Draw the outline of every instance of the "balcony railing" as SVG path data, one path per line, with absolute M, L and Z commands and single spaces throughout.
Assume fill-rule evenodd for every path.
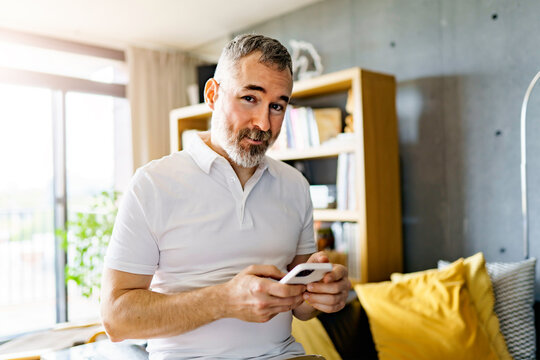
M 28 326 L 35 328 L 50 326 L 55 320 L 54 234 L 53 230 L 52 209 L 2 209 L 0 213 L 0 317 L 0 336 L 29 330 Z

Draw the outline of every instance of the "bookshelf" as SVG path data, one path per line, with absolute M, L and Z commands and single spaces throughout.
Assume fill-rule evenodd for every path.
M 403 272 L 403 258 L 398 141 L 398 134 L 395 102 L 396 92 L 394 76 L 373 72 L 356 67 L 294 83 L 291 103 L 311 102 L 316 104 L 322 98 L 336 94 L 348 94 L 347 100 L 352 107 L 353 129 L 352 141 L 343 142 L 335 141 L 328 145 L 324 145 L 299 150 L 295 149 L 269 150 L 267 155 L 283 161 L 337 158 L 342 154 L 354 154 L 354 198 L 355 208 L 347 210 L 327 209 L 314 209 L 314 221 L 351 223 L 357 225 L 353 242 L 354 251 L 349 251 L 349 256 L 353 256 L 359 268 L 356 276 L 350 279 L 355 283 L 373 282 L 387 280 L 392 272 Z M 172 110 L 170 114 L 170 136 L 171 152 L 182 150 L 181 135 L 184 130 L 191 129 L 206 130 L 209 126 L 211 111 L 204 103 Z M 343 258 L 342 254 L 337 254 L 336 258 Z

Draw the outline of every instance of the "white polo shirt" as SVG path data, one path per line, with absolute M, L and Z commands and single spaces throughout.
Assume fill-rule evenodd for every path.
M 313 230 L 312 206 L 309 191 L 309 184 L 297 169 L 268 157 L 258 167 L 243 189 L 233 169 L 227 160 L 210 149 L 197 135 L 188 149 L 149 163 L 136 172 L 122 200 L 105 260 L 105 267 L 137 274 L 153 275 L 151 290 L 162 293 L 176 293 L 223 283 L 229 280 L 246 267 L 255 264 L 273 264 L 283 272 L 296 255 L 310 254 L 316 251 Z M 303 349 L 291 336 L 292 312 L 285 312 L 278 315 L 265 324 L 251 323 L 235 319 L 221 319 L 184 334 L 168 338 L 148 340 L 148 348 L 151 359 L 211 358 L 216 359 L 282 359 L 303 354 Z

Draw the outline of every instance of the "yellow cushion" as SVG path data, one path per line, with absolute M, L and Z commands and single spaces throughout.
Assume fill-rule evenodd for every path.
M 483 254 L 480 252 L 464 260 L 466 286 L 470 293 L 471 301 L 477 312 L 480 323 L 485 330 L 492 346 L 495 350 L 500 360 L 513 360 L 508 350 L 504 337 L 501 332 L 499 321 L 494 311 L 495 299 L 493 291 L 492 283 L 485 266 L 485 260 Z M 391 279 L 393 282 L 402 281 L 423 274 L 427 274 L 439 271 L 437 270 L 426 270 L 428 271 L 406 274 L 392 274 Z
M 417 360 L 426 359 L 496 360 L 497 356 L 484 329 L 481 324 L 475 308 L 470 299 L 470 295 L 465 284 L 466 270 L 461 258 L 446 269 L 439 271 L 431 271 L 397 282 L 385 282 L 372 284 L 356 285 L 355 289 L 368 316 L 373 337 L 380 359 L 406 359 Z
M 293 317 L 292 328 L 292 335 L 298 342 L 302 344 L 307 354 L 321 355 L 327 360 L 341 360 L 340 356 L 333 344 L 322 324 L 317 318 L 313 318 L 307 321 L 302 321 Z

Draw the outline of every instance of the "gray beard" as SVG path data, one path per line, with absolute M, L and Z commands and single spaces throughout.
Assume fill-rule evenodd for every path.
M 270 130 L 265 132 L 260 130 L 255 129 L 251 130 L 247 129 L 242 129 L 236 136 L 231 129 L 226 129 L 224 121 L 213 117 L 211 123 L 211 130 L 212 136 L 216 138 L 218 142 L 233 162 L 238 165 L 245 168 L 251 168 L 259 165 L 264 159 L 266 151 L 273 142 L 272 139 L 272 134 Z M 254 139 L 263 141 L 262 145 L 251 145 L 247 148 L 243 147 L 240 143 L 245 136 L 249 136 Z

